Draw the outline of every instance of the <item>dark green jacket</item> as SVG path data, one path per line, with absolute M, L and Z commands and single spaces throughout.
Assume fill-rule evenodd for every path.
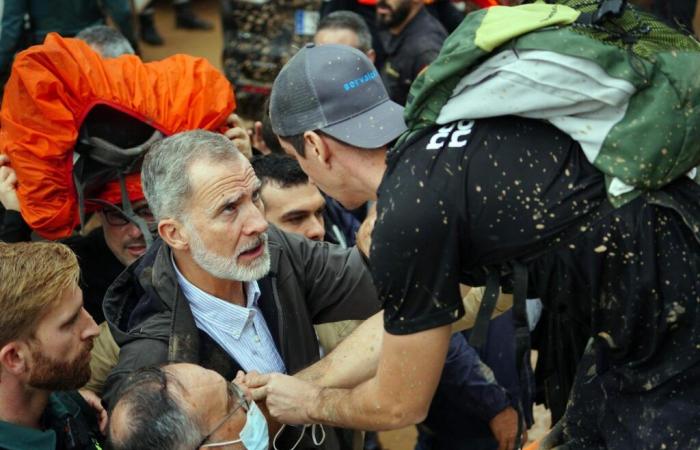
M 83 29 L 90 26 L 105 23 L 105 12 L 109 15 L 122 33 L 131 42 L 135 42 L 129 0 L 11 0 L 4 2 L 4 7 L 0 9 L 1 18 L 0 29 L 0 75 L 5 77 L 9 75 L 11 64 L 15 53 L 29 46 L 41 43 L 49 32 L 57 32 L 63 36 L 74 36 Z M 29 17 L 28 30 L 25 30 L 25 14 Z
M 49 402 L 42 418 L 44 431 L 17 425 L 8 422 L 0 421 L 0 450 L 68 450 L 77 449 L 94 450 L 101 449 L 102 438 L 95 415 L 90 407 L 76 391 L 68 392 L 53 392 L 49 398 Z

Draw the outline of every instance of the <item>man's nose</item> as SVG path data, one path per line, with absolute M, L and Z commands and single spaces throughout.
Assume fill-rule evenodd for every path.
M 90 314 L 83 307 L 82 312 L 88 321 L 88 323 L 82 334 L 82 339 L 84 340 L 93 338 L 99 335 L 100 331 L 98 326 Z
M 242 229 L 243 233 L 247 235 L 255 235 L 260 234 L 266 231 L 268 227 L 268 223 L 259 208 L 252 204 L 246 209 L 246 214 L 245 221 L 244 225 Z
M 142 236 L 142 234 L 141 230 L 135 223 L 131 222 L 130 222 L 124 226 L 128 227 L 127 229 L 127 233 L 129 237 L 136 238 Z
M 325 229 L 322 222 L 316 217 L 309 218 L 308 226 L 304 234 L 308 239 L 320 241 L 324 239 L 325 233 Z

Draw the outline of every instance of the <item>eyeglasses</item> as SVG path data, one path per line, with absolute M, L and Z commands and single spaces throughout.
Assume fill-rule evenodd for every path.
M 244 393 L 241 388 L 232 381 L 227 384 L 228 404 L 230 405 L 234 403 L 237 405 L 222 418 L 216 426 L 205 436 L 197 447 L 198 448 L 210 448 L 231 445 L 242 441 L 239 439 L 210 443 L 206 443 L 216 431 L 218 431 L 241 407 L 247 412 L 250 406 L 250 402 L 245 397 Z
M 112 226 L 123 226 L 132 223 L 128 218 L 123 211 L 115 206 L 110 206 L 103 209 L 102 213 L 107 223 Z M 148 223 L 152 223 L 156 221 L 149 207 L 146 205 L 134 210 L 135 215 L 141 218 Z

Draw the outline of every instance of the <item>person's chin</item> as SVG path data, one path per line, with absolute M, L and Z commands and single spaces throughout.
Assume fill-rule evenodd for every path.
M 128 264 L 130 264 L 140 257 L 146 252 L 147 248 L 145 244 L 143 245 L 132 245 L 125 247 L 124 258 Z
M 360 207 L 366 203 L 368 201 L 363 199 L 348 198 L 346 199 L 338 199 L 339 203 L 347 210 L 354 210 Z

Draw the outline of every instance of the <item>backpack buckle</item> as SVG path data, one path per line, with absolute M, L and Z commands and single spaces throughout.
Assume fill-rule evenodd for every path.
M 593 24 L 598 24 L 607 19 L 611 17 L 615 18 L 620 17 L 623 13 L 627 5 L 627 0 L 602 0 L 596 12 L 593 14 L 592 21 Z

